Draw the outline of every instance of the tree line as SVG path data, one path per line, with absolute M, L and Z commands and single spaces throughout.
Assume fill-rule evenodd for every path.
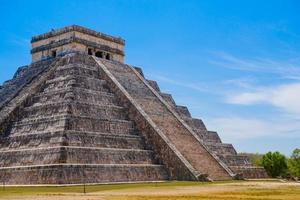
M 252 163 L 257 166 L 263 166 L 269 176 L 275 178 L 287 178 L 291 179 L 300 180 L 300 149 L 296 148 L 292 153 L 291 157 L 286 157 L 286 156 L 277 151 L 273 152 L 269 152 L 265 154 L 261 154 L 241 153 L 241 154 L 249 156 Z

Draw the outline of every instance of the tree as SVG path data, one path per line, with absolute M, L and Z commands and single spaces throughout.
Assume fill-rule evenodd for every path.
M 300 178 L 300 149 L 296 148 L 293 152 L 291 157 L 288 162 L 288 166 L 289 174 L 293 177 L 295 177 Z
M 276 151 L 277 152 L 269 152 L 263 156 L 262 160 L 262 164 L 269 176 L 274 177 L 279 177 L 277 176 L 285 177 L 287 173 L 287 161 L 285 156 Z

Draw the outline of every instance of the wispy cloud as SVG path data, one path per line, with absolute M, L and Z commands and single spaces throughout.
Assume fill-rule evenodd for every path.
M 233 79 L 229 79 L 222 82 L 223 87 L 224 86 L 228 86 L 233 89 L 253 89 L 253 85 L 258 81 L 254 78 L 249 76 L 250 77 L 242 77 Z
M 275 59 L 263 58 L 256 58 L 248 59 L 240 58 L 230 54 L 223 52 L 212 52 L 214 58 L 208 62 L 218 66 L 236 70 L 241 70 L 245 71 L 258 72 L 262 73 L 275 74 L 288 79 L 295 79 L 300 80 L 300 62 L 294 62 L 299 60 L 299 58 L 293 58 L 286 61 L 279 61 Z
M 164 75 L 152 74 L 152 79 L 160 82 L 175 86 L 179 86 L 182 87 L 199 92 L 204 93 L 220 96 L 224 96 L 230 92 L 248 90 L 252 90 L 256 89 L 255 83 L 258 81 L 254 78 L 249 76 L 250 77 L 244 77 L 232 79 L 222 80 L 215 80 L 203 82 L 198 82 L 200 81 L 194 82 L 193 80 L 187 81 L 182 80 L 179 78 L 171 78 L 167 76 Z
M 162 75 L 152 75 L 153 79 L 159 81 L 173 85 L 174 85 L 190 89 L 201 92 L 206 92 L 211 91 L 211 89 L 209 85 L 205 83 L 201 83 L 197 82 L 198 83 L 192 82 L 188 82 L 190 83 L 177 79 L 172 79 L 166 76 Z
M 269 104 L 276 107 L 281 109 L 286 112 L 293 114 L 300 114 L 300 83 L 294 83 L 290 84 L 283 84 L 278 86 L 268 87 L 259 87 L 253 92 L 244 92 L 233 94 L 228 95 L 226 101 L 232 104 L 248 105 L 263 104 Z
M 206 120 L 208 128 L 218 131 L 224 139 L 226 141 L 230 141 L 234 140 L 236 141 L 262 137 L 266 136 L 279 137 L 283 137 L 287 138 L 289 137 L 294 138 L 292 137 L 299 138 L 300 136 L 299 134 L 300 130 L 300 124 L 296 120 L 288 119 L 285 120 L 281 119 L 258 119 L 254 118 L 232 117 L 224 117 L 220 118 L 217 118 Z

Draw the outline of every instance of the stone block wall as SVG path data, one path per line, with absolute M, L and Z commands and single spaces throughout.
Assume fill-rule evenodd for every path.
M 156 81 L 151 80 L 147 80 L 147 82 L 154 90 L 158 92 L 161 96 L 179 115 L 193 130 L 198 136 L 200 140 L 202 140 L 205 146 L 214 154 L 227 165 L 237 174 L 239 174 L 239 177 L 243 176 L 245 178 L 252 178 L 256 176 L 259 178 L 266 177 L 267 176 L 264 170 L 260 168 L 254 167 L 251 164 L 248 157 L 243 156 L 243 157 L 239 156 L 234 148 L 232 144 L 223 144 L 217 132 L 207 130 L 205 125 L 201 119 L 196 119 L 192 117 L 187 107 L 185 106 L 180 106 L 176 104 L 171 94 L 162 93 Z M 143 78 L 145 78 L 142 69 L 138 67 L 134 67 Z M 159 113 L 159 108 L 155 112 Z M 243 169 L 245 169 L 245 173 L 243 173 Z M 253 170 L 253 173 L 250 171 Z
M 83 53 L 88 54 L 88 48 L 93 52 L 101 51 L 110 54 L 110 59 L 115 61 L 124 62 L 124 48 L 125 42 L 123 39 L 114 37 L 85 28 L 78 26 L 74 25 L 60 29 L 51 31 L 51 32 L 36 36 L 32 37 L 32 50 L 31 50 L 33 62 L 53 57 L 53 51 L 57 55 L 63 55 L 72 52 L 79 52 Z
M 4 110 L 0 110 L 1 128 L 6 130 L 6 134 L 0 134 L 0 180 L 10 184 L 61 184 L 90 183 L 149 181 L 168 180 L 169 176 L 167 172 L 159 159 L 145 141 L 142 135 L 138 130 L 134 122 L 129 119 L 127 108 L 119 104 L 115 95 L 110 89 L 92 58 L 79 54 L 69 54 L 52 63 L 50 67 L 22 89 L 20 95 L 10 101 Z
M 153 91 L 146 86 L 146 80 L 143 81 L 137 76 L 138 72 L 136 73 L 129 66 L 119 63 L 102 61 L 98 60 L 105 66 L 112 76 L 110 79 L 116 79 L 119 84 L 123 87 L 128 94 L 141 108 L 156 126 L 156 127 L 160 129 L 164 135 L 169 140 L 170 144 L 174 145 L 187 161 L 190 165 L 194 167 L 199 174 L 208 174 L 211 178 L 216 180 L 229 179 L 231 177 L 227 171 L 223 167 L 202 145 L 195 135 L 188 130 L 180 121 L 178 118 L 174 117 L 173 113 L 164 105 L 158 97 L 153 94 Z M 164 162 L 170 169 L 172 164 Z M 154 140 L 151 145 L 157 146 Z M 136 120 L 135 116 L 131 115 L 132 119 Z M 136 125 L 141 123 L 136 121 Z M 166 161 L 163 157 L 162 161 Z M 143 129 L 142 132 L 146 132 Z
M 0 180 L 10 184 L 60 184 L 147 181 L 170 180 L 225 180 L 234 178 L 232 171 L 251 177 L 263 177 L 263 170 L 253 167 L 247 158 L 238 156 L 232 145 L 222 143 L 218 134 L 207 130 L 202 120 L 193 118 L 186 106 L 177 105 L 170 94 L 161 93 L 157 82 L 144 79 L 142 70 L 117 62 L 91 57 L 84 54 L 75 53 L 47 61 L 33 64 L 28 67 L 20 68 L 11 82 L 17 87 L 13 91 L 5 84 L 0 91 L 5 96 L 0 113 Z
M 10 100 L 16 96 L 22 89 L 22 88 L 28 84 L 36 77 L 46 69 L 47 69 L 52 61 L 48 60 L 49 61 L 45 61 L 38 63 L 32 64 L 28 66 L 24 66 L 19 68 L 12 79 L 5 82 L 3 84 L 0 88 L 0 109 Z

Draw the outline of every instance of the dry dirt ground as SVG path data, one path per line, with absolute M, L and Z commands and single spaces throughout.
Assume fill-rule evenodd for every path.
M 238 199 L 257 200 L 300 200 L 300 183 L 292 182 L 270 181 L 238 181 L 234 182 L 218 182 L 209 184 L 205 183 L 187 182 L 175 182 L 152 184 L 128 184 L 127 185 L 109 187 L 97 186 L 87 186 L 86 190 L 87 194 L 83 194 L 83 187 L 79 186 L 65 188 L 61 187 L 56 189 L 46 190 L 41 189 L 40 191 L 36 188 L 30 191 L 32 187 L 23 188 L 19 190 L 17 187 L 13 188 L 8 188 L 4 191 L 0 191 L 0 199 L 15 200 L 96 200 L 167 200 L 171 199 L 186 200 L 196 199 L 207 200 L 234 200 Z M 24 192 L 19 191 L 24 189 Z

